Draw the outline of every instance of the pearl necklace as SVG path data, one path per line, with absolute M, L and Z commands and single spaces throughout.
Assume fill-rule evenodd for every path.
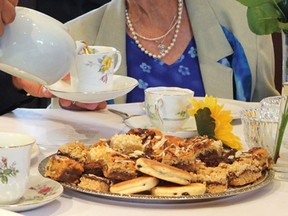
M 171 26 L 165 34 L 159 37 L 153 38 L 147 38 L 142 36 L 135 32 L 133 25 L 130 19 L 129 14 L 127 8 L 125 13 L 126 15 L 126 19 L 127 25 L 132 34 L 133 38 L 138 46 L 141 50 L 143 52 L 151 57 L 160 59 L 167 55 L 169 52 L 174 46 L 178 36 L 179 30 L 181 25 L 183 6 L 183 0 L 178 0 L 177 19 L 176 23 L 175 21 L 175 27 Z M 138 37 L 143 38 L 141 39 L 152 41 L 156 41 L 156 42 L 160 39 L 164 38 L 162 42 L 158 45 L 159 50 L 159 54 L 154 54 L 145 49 L 138 39 Z M 175 31 L 171 42 L 167 48 L 165 44 L 162 44 L 165 38 L 174 28 L 175 28 Z
M 153 41 L 157 41 L 161 39 L 163 39 L 164 40 L 167 35 L 176 27 L 177 23 L 177 22 L 178 21 L 174 22 L 176 18 L 176 17 L 175 15 L 166 33 L 161 36 L 152 38 L 149 38 L 141 35 L 134 30 L 135 34 L 140 38 L 145 39 L 143 40 Z

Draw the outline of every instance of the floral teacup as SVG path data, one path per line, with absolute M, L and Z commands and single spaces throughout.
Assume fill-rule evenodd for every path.
M 71 84 L 74 91 L 81 92 L 92 92 L 103 91 L 112 89 L 113 83 L 113 74 L 119 69 L 121 62 L 121 56 L 120 52 L 116 49 L 112 47 L 102 46 L 88 46 L 89 50 L 89 53 L 84 53 L 80 51 L 76 57 L 76 61 L 75 70 L 71 72 Z
M 145 105 L 146 111 L 153 126 L 158 128 L 166 132 L 172 132 L 181 131 L 183 126 L 186 122 L 189 117 L 187 113 L 187 110 L 190 106 L 188 99 L 194 97 L 194 92 L 189 89 L 180 88 L 176 87 L 153 87 L 145 89 Z
M 32 146 L 35 142 L 34 138 L 28 135 L 16 133 L 10 133 L 0 132 L 0 195 L 0 205 L 14 204 L 22 197 L 27 189 L 28 180 L 29 176 L 30 162 L 30 158 Z

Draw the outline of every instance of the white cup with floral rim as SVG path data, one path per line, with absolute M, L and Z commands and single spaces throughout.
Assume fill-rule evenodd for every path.
M 0 132 L 0 195 L 0 205 L 4 205 L 13 204 L 17 203 L 19 199 L 23 196 L 27 189 L 30 168 L 31 152 L 32 147 L 36 140 L 31 136 L 25 134 L 4 132 Z
M 176 87 L 153 87 L 145 89 L 145 108 L 148 116 L 153 126 L 158 128 L 163 131 L 172 132 L 181 131 L 183 126 L 186 122 L 189 117 L 187 110 L 191 105 L 187 99 L 194 97 L 194 91 L 188 89 Z
M 119 68 L 121 64 L 122 57 L 120 51 L 113 47 L 103 46 L 87 46 L 91 53 L 85 53 L 81 52 L 76 55 L 75 64 L 75 70 L 71 72 L 71 85 L 74 91 L 79 92 L 93 92 L 111 90 L 113 86 L 113 75 Z

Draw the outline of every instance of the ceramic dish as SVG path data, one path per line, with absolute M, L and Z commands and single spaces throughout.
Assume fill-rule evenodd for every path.
M 194 118 L 189 118 L 188 120 L 180 131 L 172 132 L 166 131 L 168 132 L 163 131 L 163 133 L 167 135 L 171 135 L 180 137 L 185 138 L 189 138 L 194 136 L 197 135 L 197 129 L 196 125 L 195 120 Z M 128 127 L 132 129 L 135 128 L 149 128 L 153 127 L 150 121 L 148 116 L 144 115 L 140 115 L 142 116 L 133 116 L 128 118 L 124 120 L 124 122 Z
M 57 97 L 73 101 L 76 101 L 86 103 L 94 103 L 108 100 L 116 98 L 125 95 L 138 85 L 138 81 L 133 78 L 128 77 L 124 76 L 114 75 L 113 80 L 113 86 L 111 90 L 92 92 L 77 92 L 73 90 L 69 82 L 61 80 L 52 85 L 48 86 L 47 87 L 49 91 Z
M 69 33 L 67 28 L 64 24 L 49 16 L 36 10 L 23 7 L 16 7 L 16 16 L 14 21 L 10 24 L 5 26 L 5 30 L 0 39 L 0 69 L 14 76 L 25 79 L 45 85 L 51 85 L 66 75 L 74 63 L 76 45 L 74 40 Z
M 262 179 L 246 186 L 228 189 L 226 192 L 218 193 L 210 194 L 212 193 L 206 193 L 201 195 L 187 196 L 171 197 L 165 196 L 157 196 L 137 194 L 132 194 L 128 195 L 122 194 L 110 193 L 95 191 L 84 189 L 75 185 L 67 183 L 61 183 L 64 187 L 79 192 L 96 196 L 96 197 L 103 198 L 111 200 L 115 200 L 128 202 L 132 202 L 158 204 L 167 204 L 172 203 L 170 204 L 184 203 L 201 202 L 223 198 L 243 194 L 249 192 L 254 191 L 263 187 L 270 183 L 274 177 L 274 171 L 272 170 L 267 171 Z M 40 162 L 38 169 L 43 176 L 45 172 L 45 167 L 49 159 L 53 155 L 51 155 Z
M 18 202 L 19 203 L 8 205 L 0 205 L 0 208 L 12 211 L 24 211 L 40 207 L 51 202 L 59 197 L 63 192 L 63 188 L 61 184 L 53 180 L 46 178 L 45 178 L 40 175 L 30 176 L 28 185 L 28 189 L 24 195 Z

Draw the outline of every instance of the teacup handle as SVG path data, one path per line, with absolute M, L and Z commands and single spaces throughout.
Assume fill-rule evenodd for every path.
M 117 54 L 117 62 L 116 66 L 114 66 L 113 74 L 114 73 L 119 69 L 119 68 L 121 64 L 122 58 L 120 51 L 116 50 L 115 53 L 116 56 Z
M 163 106 L 163 102 L 162 98 L 158 98 L 156 101 L 155 106 L 155 111 L 158 118 L 158 120 L 159 118 L 162 125 L 164 123 L 159 111 L 162 106 Z

